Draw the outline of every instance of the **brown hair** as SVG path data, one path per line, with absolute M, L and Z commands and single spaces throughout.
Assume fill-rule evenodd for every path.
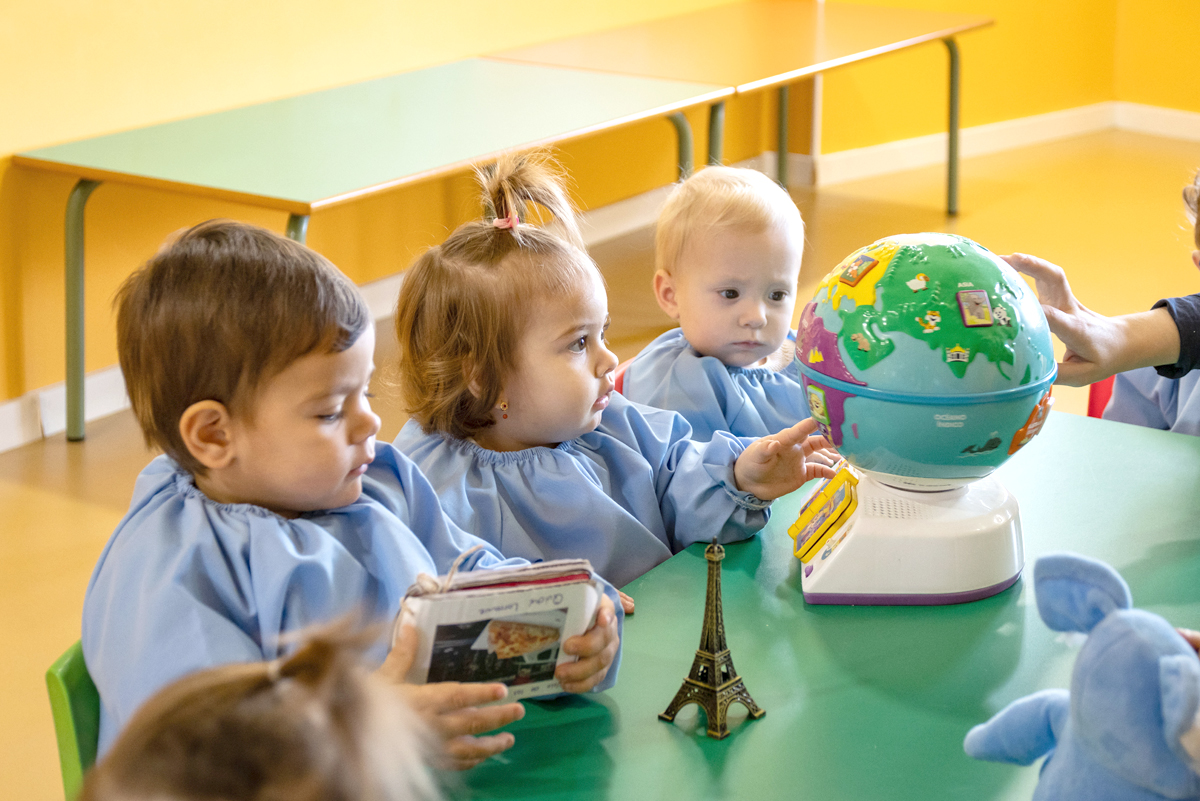
M 272 663 L 231 664 L 187 676 L 159 692 L 137 711 L 105 758 L 89 773 L 78 801 L 355 801 L 398 801 L 435 798 L 439 795 L 428 768 L 431 736 L 394 687 L 366 671 L 357 657 L 368 643 L 366 633 L 352 634 L 343 623 L 312 633 L 292 656 Z
M 1193 238 L 1196 249 L 1200 249 L 1200 213 L 1198 213 L 1198 203 L 1200 203 L 1200 170 L 1198 170 L 1193 177 L 1192 183 L 1184 188 L 1182 192 L 1189 220 L 1193 226 Z
M 399 347 L 399 391 L 406 411 L 429 433 L 436 431 L 467 439 L 494 423 L 490 416 L 510 372 L 515 368 L 519 341 L 539 303 L 573 297 L 596 267 L 584 249 L 576 218 L 559 176 L 543 153 L 503 155 L 492 168 L 477 171 L 485 208 L 485 218 L 459 226 L 444 243 L 425 252 L 405 274 L 395 318 Z M 536 204 L 553 217 L 549 224 L 540 227 L 527 222 Z M 514 214 L 520 224 L 507 227 Z
M 371 322 L 369 311 L 353 283 L 320 255 L 298 243 L 258 227 L 231 221 L 215 220 L 197 225 L 167 243 L 156 255 L 122 284 L 115 297 L 119 361 L 130 400 L 148 444 L 155 444 L 191 473 L 203 475 L 206 468 L 188 452 L 179 431 L 179 420 L 187 407 L 201 400 L 217 400 L 235 414 L 248 413 L 255 388 L 299 358 L 314 351 L 339 352 L 351 347 Z
M 797 226 L 801 243 L 803 241 L 804 225 L 798 209 L 786 191 L 763 173 L 748 169 L 713 166 L 699 171 L 675 187 L 662 208 L 657 224 L 655 239 L 655 269 L 674 276 L 679 266 L 679 260 L 690 239 L 700 232 L 721 228 L 730 228 L 758 232 L 777 225 Z

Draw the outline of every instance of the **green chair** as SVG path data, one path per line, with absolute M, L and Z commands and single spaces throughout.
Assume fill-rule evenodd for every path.
M 77 641 L 51 665 L 46 674 L 47 685 L 55 727 L 66 800 L 70 801 L 77 796 L 81 788 L 84 773 L 95 761 L 98 743 L 100 712 L 99 694 L 88 672 L 82 652 L 81 643 Z

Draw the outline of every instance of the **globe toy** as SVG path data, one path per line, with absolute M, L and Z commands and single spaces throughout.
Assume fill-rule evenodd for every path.
M 1015 583 L 1024 562 L 1017 501 L 990 474 L 1040 432 L 1051 405 L 1050 389 L 1057 372 L 1049 330 L 1039 303 L 1022 278 L 1002 260 L 969 239 L 950 234 L 926 233 L 887 237 L 851 254 L 822 281 L 812 302 L 803 309 L 796 339 L 796 357 L 811 415 L 843 458 L 837 477 L 817 489 L 791 530 L 802 563 L 805 598 L 816 603 L 952 603 L 986 597 Z
M 797 357 L 811 412 L 827 438 L 850 463 L 893 486 L 942 490 L 987 476 L 1027 442 L 1040 427 L 1056 368 L 1049 330 L 1037 299 L 1013 268 L 973 241 L 951 234 L 917 234 L 888 237 L 850 255 L 822 281 L 813 302 L 804 307 L 797 335 Z

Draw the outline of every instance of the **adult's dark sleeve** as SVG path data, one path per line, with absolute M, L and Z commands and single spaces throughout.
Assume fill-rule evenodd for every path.
M 1159 300 L 1153 308 L 1166 307 L 1178 329 L 1180 340 L 1180 350 L 1179 359 L 1175 364 L 1158 366 L 1155 368 L 1159 375 L 1172 379 L 1179 378 L 1200 366 L 1200 293 L 1187 296 Z

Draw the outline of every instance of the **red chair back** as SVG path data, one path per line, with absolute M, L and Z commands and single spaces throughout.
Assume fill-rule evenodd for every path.
M 1089 417 L 1101 418 L 1112 394 L 1115 376 L 1111 376 L 1106 379 L 1089 385 L 1087 413 Z
M 614 385 L 615 391 L 623 394 L 623 381 L 624 375 L 632 360 L 633 359 L 620 363 L 614 372 Z

